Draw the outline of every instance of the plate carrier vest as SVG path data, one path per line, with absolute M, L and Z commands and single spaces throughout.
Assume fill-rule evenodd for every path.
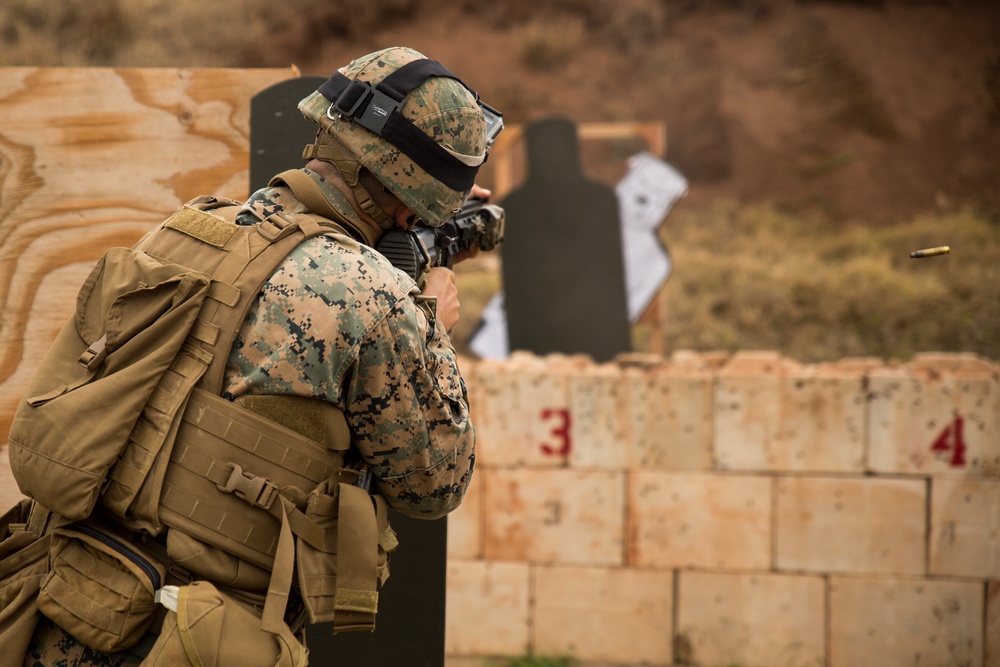
M 289 396 L 244 396 L 233 403 L 219 396 L 232 343 L 265 282 L 297 244 L 320 234 L 346 234 L 354 225 L 347 218 L 335 221 L 312 214 L 274 214 L 253 227 L 233 224 L 239 202 L 202 196 L 184 206 L 130 249 L 113 248 L 99 261 L 81 290 L 74 318 L 63 328 L 27 389 L 10 430 L 10 466 L 22 491 L 53 514 L 54 524 L 65 525 L 98 513 L 131 530 L 166 536 L 167 553 L 194 577 L 264 597 L 262 629 L 277 635 L 289 632 L 283 621 L 294 574 L 309 622 L 333 622 L 334 630 L 373 629 L 380 583 L 387 575 L 385 542 L 391 541 L 384 499 L 361 486 L 362 471 L 343 467 L 351 436 L 342 411 L 326 401 Z

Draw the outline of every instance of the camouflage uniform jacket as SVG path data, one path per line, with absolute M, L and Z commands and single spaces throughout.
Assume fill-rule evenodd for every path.
M 475 430 L 470 420 L 467 393 L 450 337 L 436 322 L 433 299 L 421 297 L 416 283 L 373 249 L 346 235 L 325 235 L 303 242 L 270 277 L 238 335 L 227 365 L 224 393 L 230 399 L 249 393 L 305 396 L 330 401 L 344 411 L 352 436 L 352 445 L 371 469 L 388 504 L 406 515 L 428 518 L 440 517 L 459 505 L 470 480 L 475 459 Z M 268 187 L 253 194 L 241 209 L 236 222 L 250 225 L 277 211 L 308 212 L 290 188 Z M 317 173 L 306 170 L 337 210 L 363 225 L 343 195 Z

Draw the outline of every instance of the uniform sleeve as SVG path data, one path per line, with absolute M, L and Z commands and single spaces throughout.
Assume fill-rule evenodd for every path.
M 470 481 L 475 459 L 475 430 L 470 420 L 467 390 L 458 368 L 456 354 L 448 335 L 435 324 L 432 302 L 421 304 L 411 295 L 398 298 L 386 295 L 384 317 L 378 320 L 359 347 L 357 360 L 345 378 L 345 413 L 352 430 L 354 443 L 373 470 L 381 492 L 392 507 L 405 514 L 420 518 L 435 518 L 445 515 L 459 505 Z

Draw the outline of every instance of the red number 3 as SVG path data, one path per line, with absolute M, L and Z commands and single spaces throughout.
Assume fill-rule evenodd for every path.
M 557 441 L 561 443 L 558 447 L 554 447 L 549 444 L 542 444 L 541 447 L 542 452 L 549 456 L 560 456 L 564 457 L 568 455 L 571 449 L 571 419 L 569 409 L 555 409 L 547 408 L 542 410 L 541 415 L 542 421 L 548 421 L 554 417 L 559 418 L 559 425 L 553 428 L 550 433 Z

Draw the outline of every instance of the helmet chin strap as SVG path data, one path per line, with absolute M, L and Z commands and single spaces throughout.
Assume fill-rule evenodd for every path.
M 360 182 L 361 163 L 349 153 L 336 141 L 323 141 L 328 135 L 324 133 L 317 139 L 317 143 L 306 146 L 303 151 L 303 159 L 318 159 L 333 164 L 345 182 L 351 189 L 357 202 L 362 210 L 374 219 L 383 230 L 388 230 L 395 227 L 395 221 L 382 209 L 375 202 L 368 191 Z

